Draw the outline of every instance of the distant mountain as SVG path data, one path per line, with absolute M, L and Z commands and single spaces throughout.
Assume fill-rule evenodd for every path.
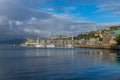
M 92 31 L 84 33 L 78 35 L 73 37 L 73 38 L 77 40 L 82 39 L 87 39 L 85 40 L 92 38 L 98 38 L 94 35 L 97 33 L 105 34 L 109 34 L 111 32 L 115 30 L 120 30 L 120 26 L 110 26 L 112 27 L 107 27 L 105 28 Z M 0 41 L 0 44 L 19 44 L 23 43 L 26 39 L 10 39 L 12 40 L 8 40 Z M 45 39 L 47 38 L 43 38 L 41 39 Z
M 11 39 L 13 40 L 8 40 L 0 41 L 0 44 L 19 44 L 25 41 L 25 39 Z

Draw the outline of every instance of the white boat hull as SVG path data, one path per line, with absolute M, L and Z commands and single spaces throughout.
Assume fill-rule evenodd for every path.
M 51 44 L 50 45 L 46 45 L 47 48 L 55 48 L 55 45 Z
M 35 45 L 36 48 L 41 48 L 45 47 L 45 45 L 39 44 L 40 45 Z

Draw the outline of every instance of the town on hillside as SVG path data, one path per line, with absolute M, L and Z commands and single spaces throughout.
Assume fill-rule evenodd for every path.
M 28 47 L 49 47 L 47 48 L 54 47 L 62 47 L 66 48 L 81 47 L 92 47 L 90 46 L 100 48 L 102 47 L 103 49 L 106 45 L 108 49 L 109 48 L 112 46 L 115 46 L 119 44 L 119 40 L 117 39 L 119 39 L 120 31 L 120 26 L 113 26 L 111 27 L 107 27 L 103 29 L 99 29 L 94 31 L 87 32 L 82 34 L 80 34 L 77 36 L 59 36 L 47 39 L 43 39 L 37 38 L 36 39 L 30 38 L 32 39 L 28 38 L 23 44 L 22 42 L 21 46 Z

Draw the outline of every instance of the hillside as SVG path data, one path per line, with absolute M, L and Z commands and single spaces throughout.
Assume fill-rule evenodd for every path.
M 94 35 L 97 33 L 99 34 L 99 33 L 103 34 L 107 34 L 115 30 L 120 30 L 120 26 L 110 26 L 112 27 L 107 27 L 103 29 L 99 29 L 94 31 L 87 32 L 83 34 L 79 34 L 78 36 L 75 36 L 79 39 L 85 39 L 94 38 L 98 38 Z

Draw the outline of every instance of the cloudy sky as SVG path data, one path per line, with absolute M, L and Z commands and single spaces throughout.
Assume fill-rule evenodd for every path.
M 120 0 L 0 0 L 0 40 L 11 39 L 19 38 L 36 37 L 47 37 L 59 35 L 76 35 L 81 33 L 84 32 L 97 29 L 99 28 L 103 28 L 112 25 L 119 25 L 120 23 Z

